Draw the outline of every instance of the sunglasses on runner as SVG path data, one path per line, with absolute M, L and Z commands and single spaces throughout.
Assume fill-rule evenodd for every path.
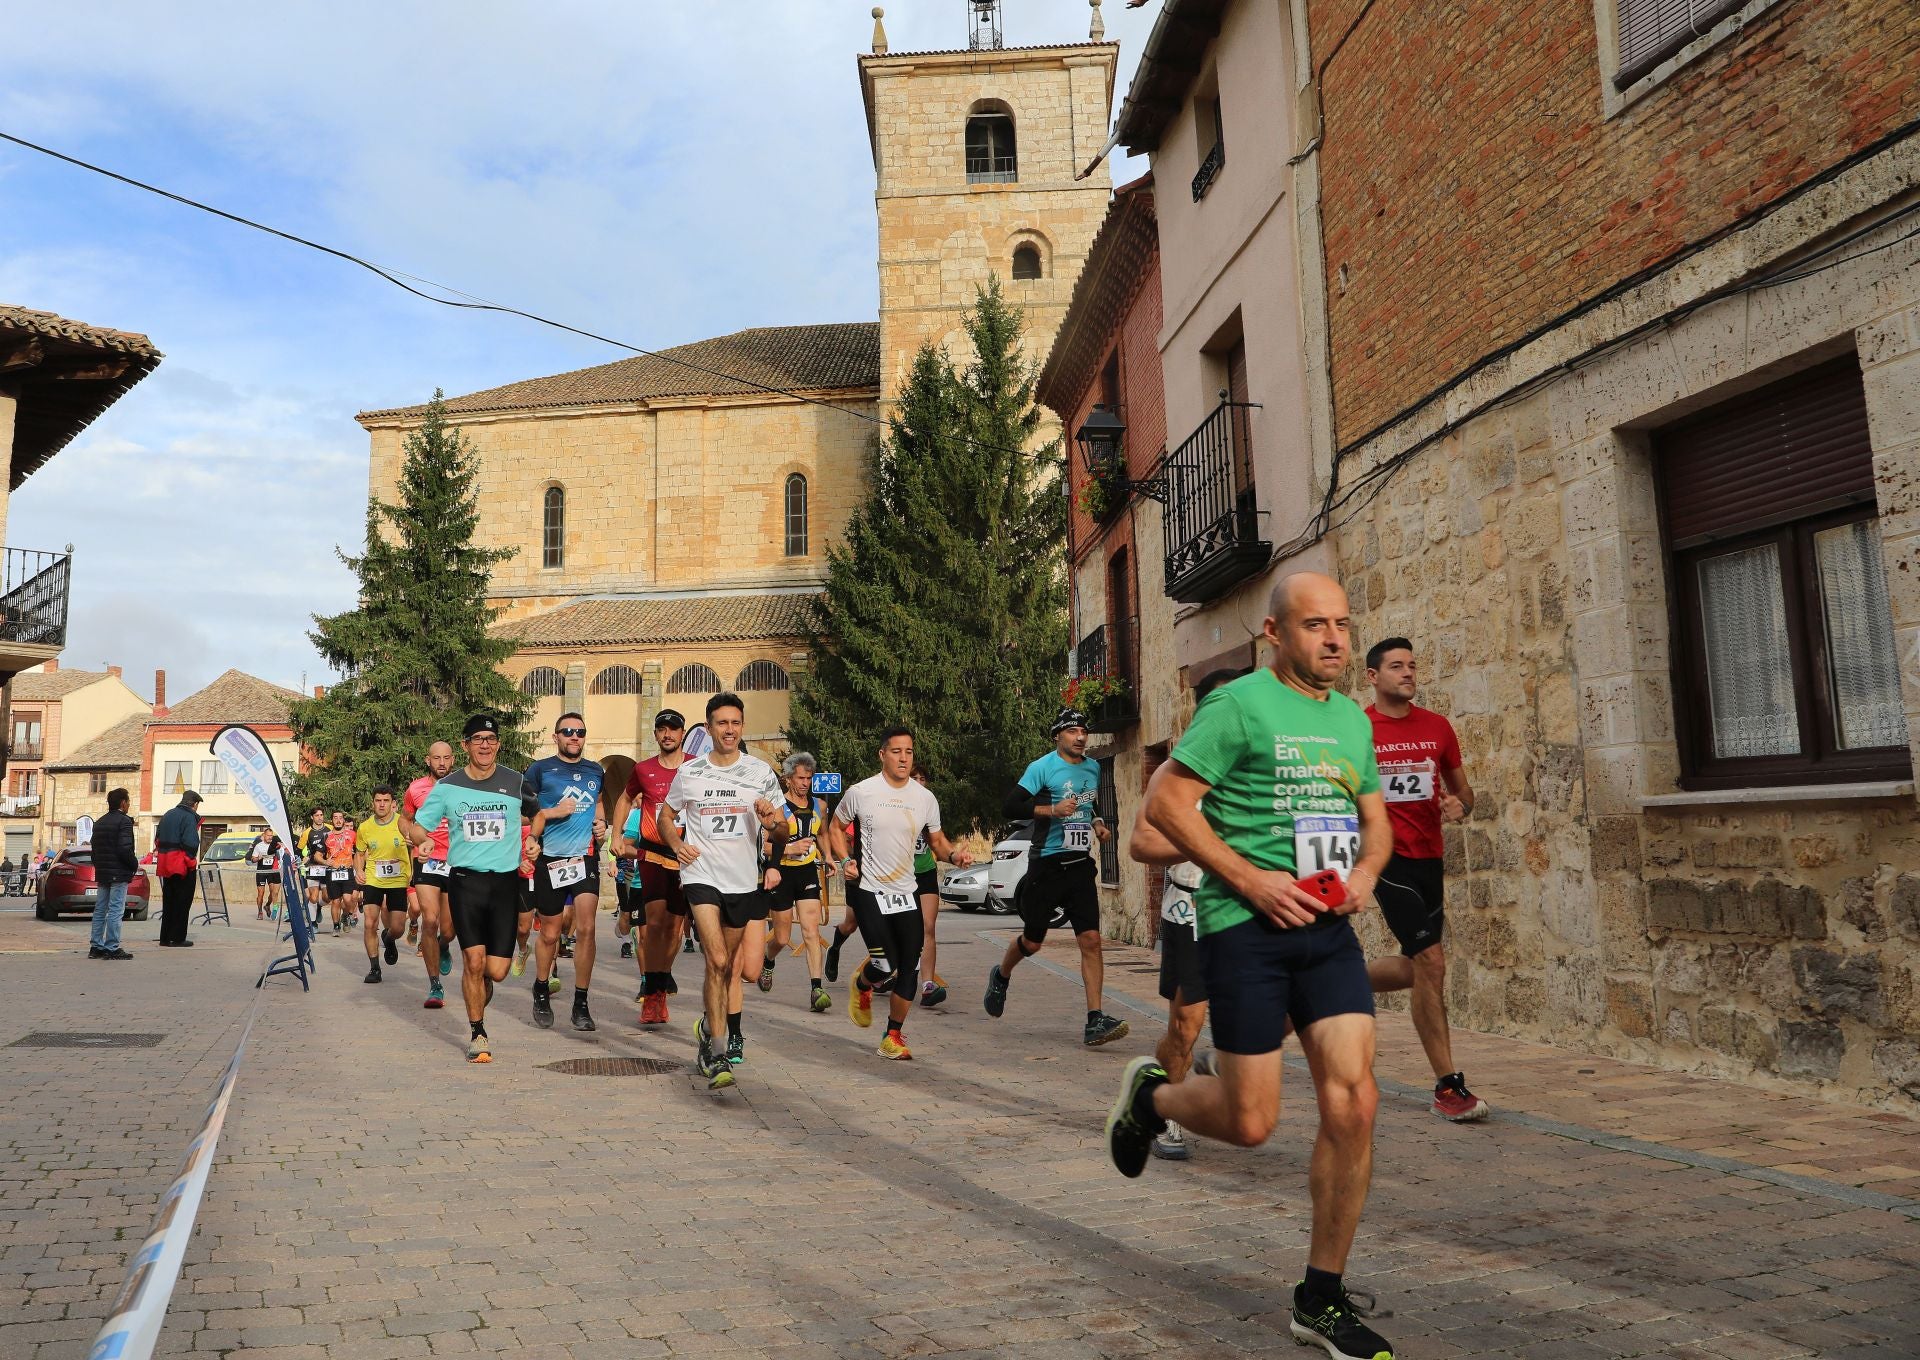
M 588 733 L 584 726 L 568 726 L 555 728 L 556 735 L 568 737 L 583 737 Z

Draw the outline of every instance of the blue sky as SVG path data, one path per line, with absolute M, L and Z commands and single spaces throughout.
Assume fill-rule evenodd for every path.
M 831 0 L 758 0 L 746 5 L 643 3 L 198 3 L 188 8 L 117 1 L 40 7 L 0 44 L 0 128 L 411 273 L 654 348 L 754 325 L 871 319 L 876 311 L 872 178 L 854 58 L 871 40 L 870 4 Z M 0 143 L 0 299 L 150 336 L 167 357 L 158 370 L 21 488 L 8 511 L 8 546 L 77 549 L 67 666 L 118 664 L 143 695 L 162 666 L 175 701 L 233 665 L 290 686 L 328 679 L 306 636 L 311 615 L 345 608 L 353 586 L 334 549 L 358 549 L 366 501 L 366 439 L 353 413 L 616 359 L 620 353 L 510 318 L 457 312 L 412 299 L 363 271 Z M 900 0 L 886 17 L 893 51 L 965 46 L 966 0 Z M 1084 39 L 1090 14 L 1085 0 L 1006 0 L 1008 45 Z M 1106 0 L 1108 37 L 1120 39 L 1123 92 L 1155 11 Z

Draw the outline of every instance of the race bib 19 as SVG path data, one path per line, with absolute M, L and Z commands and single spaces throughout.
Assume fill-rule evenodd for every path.
M 745 838 L 749 833 L 751 817 L 749 808 L 736 805 L 716 805 L 703 810 L 703 825 L 706 836 L 711 840 L 720 841 Z
M 1093 829 L 1091 823 L 1083 822 L 1069 822 L 1062 825 L 1063 849 L 1069 853 L 1086 853 L 1091 851 L 1093 839 Z
M 884 915 L 903 914 L 917 909 L 917 903 L 913 894 L 910 890 L 880 889 L 873 892 L 880 911 Z
M 461 814 L 462 837 L 469 843 L 499 843 L 504 841 L 506 836 L 506 816 L 504 808 L 470 809 Z
M 1407 803 L 1428 801 L 1434 798 L 1436 789 L 1434 765 L 1432 761 L 1423 761 L 1381 765 L 1379 771 L 1382 793 L 1387 803 Z
M 550 883 L 554 888 L 562 888 L 583 882 L 586 876 L 585 864 L 583 857 L 573 857 L 553 862 L 548 866 Z
M 1331 869 L 1337 871 L 1343 883 L 1355 863 L 1359 846 L 1358 815 L 1305 815 L 1294 818 L 1295 877 L 1304 877 Z
M 375 862 L 374 868 L 376 877 L 383 879 L 393 879 L 402 876 L 402 865 L 400 861 L 390 860 L 381 860 Z

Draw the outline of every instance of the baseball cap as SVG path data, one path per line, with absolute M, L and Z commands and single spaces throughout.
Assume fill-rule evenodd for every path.
M 479 734 L 489 734 L 498 735 L 499 729 L 496 719 L 491 714 L 477 713 L 468 718 L 463 729 L 463 739 L 467 739 Z
M 661 710 L 656 718 L 654 726 L 656 730 L 663 727 L 677 729 L 684 729 L 686 725 L 684 717 L 676 710 L 669 708 Z

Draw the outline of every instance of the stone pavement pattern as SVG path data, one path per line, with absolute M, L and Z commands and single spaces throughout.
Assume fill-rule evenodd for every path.
M 565 1077 L 539 1065 L 582 1055 L 689 1059 L 696 958 L 679 961 L 683 991 L 668 1033 L 634 1030 L 630 964 L 603 964 L 595 1036 L 531 1028 L 526 978 L 501 988 L 491 1068 L 466 1068 L 458 1011 L 425 1012 L 411 957 L 369 988 L 358 943 L 323 938 L 313 993 L 276 979 L 266 994 L 163 1340 L 162 1353 L 244 1353 L 251 1360 L 366 1359 L 495 1351 L 558 1360 L 693 1355 L 828 1358 L 1214 1356 L 1287 1353 L 1285 1299 L 1304 1262 L 1311 1111 L 1299 1071 L 1272 1143 L 1253 1153 L 1202 1143 L 1186 1166 L 1155 1163 L 1129 1183 L 1107 1165 L 1099 1127 L 1122 1063 L 1157 1037 L 1151 955 L 1115 950 L 1111 1009 L 1135 1022 L 1135 1035 L 1096 1053 L 1080 1048 L 1081 997 L 1064 947 L 1017 973 L 1004 1021 L 985 1018 L 976 998 L 1002 923 L 948 914 L 940 960 L 955 997 L 940 1015 L 917 1011 L 907 1030 L 919 1061 L 884 1064 L 843 1012 L 806 1013 L 803 969 L 783 959 L 773 998 L 749 993 L 747 1063 L 736 1091 L 712 1096 L 686 1071 L 644 1078 Z M 1920 1356 L 1920 1214 L 1836 1199 L 1857 1184 L 1894 1194 L 1912 1184 L 1920 1126 L 1482 1035 L 1460 1037 L 1470 1077 L 1509 1119 L 1460 1128 L 1432 1119 L 1409 1093 L 1425 1076 L 1404 1016 L 1383 1016 L 1383 1099 L 1374 1190 L 1349 1275 L 1394 1314 L 1379 1325 L 1406 1358 L 1499 1355 L 1575 1360 L 1651 1355 L 1728 1360 Z M 0 1064 L 0 1358 L 82 1356 L 237 1039 L 267 937 L 250 921 L 198 931 L 195 951 L 154 950 L 151 926 L 130 928 L 131 964 L 87 962 L 82 922 L 42 923 L 0 912 L 1 1046 L 31 1031 L 113 1029 L 164 1033 L 157 1048 L 105 1051 L 5 1048 Z M 1805 1181 L 1784 1186 L 1542 1131 L 1541 1120 L 1776 1167 Z

